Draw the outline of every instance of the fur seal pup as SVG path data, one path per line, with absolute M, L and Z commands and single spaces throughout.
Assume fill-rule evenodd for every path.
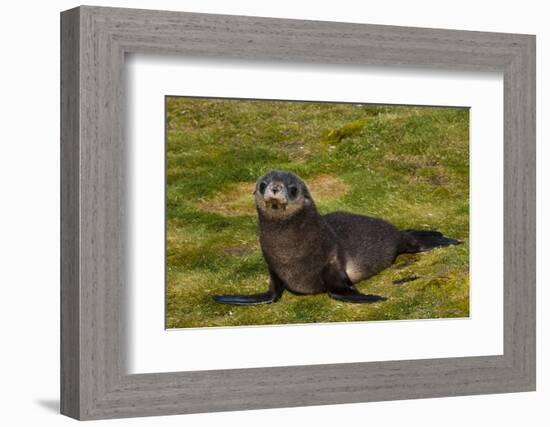
M 308 188 L 302 180 L 293 173 L 282 171 L 273 171 L 258 179 L 254 192 L 259 224 L 259 239 L 270 277 L 269 288 L 265 293 L 249 295 L 214 295 L 214 300 L 227 304 L 266 304 L 276 302 L 285 290 L 301 295 L 325 293 L 335 299 L 352 303 L 370 303 L 386 299 L 382 296 L 362 294 L 355 288 L 355 284 L 376 274 L 393 264 L 398 254 L 423 252 L 438 247 L 459 244 L 458 240 L 447 237 L 436 231 L 399 230 L 383 219 L 343 212 L 336 212 L 320 215 Z

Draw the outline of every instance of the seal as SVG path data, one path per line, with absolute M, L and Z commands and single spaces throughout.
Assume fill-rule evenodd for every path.
M 221 303 L 241 305 L 250 304 L 266 304 L 278 301 L 285 290 L 298 295 L 310 295 L 324 293 L 337 300 L 353 303 L 370 303 L 386 300 L 383 296 L 360 293 L 354 285 L 372 276 L 392 265 L 399 254 L 423 252 L 438 247 L 460 244 L 458 240 L 447 237 L 438 231 L 424 230 L 400 230 L 383 219 L 344 212 L 336 212 L 320 215 L 310 192 L 305 183 L 293 173 L 284 171 L 271 171 L 257 181 L 254 193 L 259 226 L 259 239 L 263 256 L 266 262 L 270 278 L 268 290 L 264 293 L 249 295 L 214 295 L 214 300 Z

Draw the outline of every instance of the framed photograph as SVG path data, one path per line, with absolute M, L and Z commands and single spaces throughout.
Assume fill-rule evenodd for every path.
M 61 413 L 77 419 L 98 419 L 526 391 L 535 390 L 535 36 L 528 35 L 458 31 L 84 6 L 61 13 Z

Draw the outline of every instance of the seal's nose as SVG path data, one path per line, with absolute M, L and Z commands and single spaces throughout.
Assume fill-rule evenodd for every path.
M 271 190 L 273 194 L 277 194 L 281 189 L 281 186 L 278 184 L 274 184 L 271 188 Z
M 263 196 L 265 201 L 270 203 L 275 201 L 277 205 L 286 205 L 288 201 L 287 198 L 286 189 L 284 185 L 280 183 L 272 182 L 266 188 Z

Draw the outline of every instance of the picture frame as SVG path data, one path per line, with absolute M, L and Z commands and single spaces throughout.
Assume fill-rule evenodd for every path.
M 526 391 L 536 390 L 535 328 L 535 36 L 526 35 L 325 22 L 82 6 L 61 13 L 61 413 L 80 420 L 208 412 Z M 277 60 L 319 64 L 404 66 L 456 70 L 502 71 L 504 82 L 504 258 L 503 355 L 489 356 L 201 371 L 143 374 L 126 374 L 126 329 L 127 228 L 125 221 L 125 200 L 126 172 L 124 110 L 124 58 L 127 53 L 176 54 L 196 57 Z

